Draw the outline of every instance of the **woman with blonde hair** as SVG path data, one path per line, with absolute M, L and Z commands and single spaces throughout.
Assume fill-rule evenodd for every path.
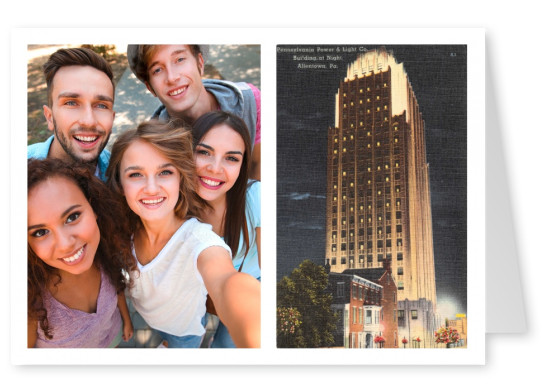
M 109 186 L 126 199 L 126 211 L 131 224 L 133 249 L 140 275 L 134 275 L 134 285 L 128 292 L 136 309 L 150 326 L 159 331 L 169 348 L 178 347 L 199 347 L 205 331 L 206 298 L 208 293 L 212 299 L 220 317 L 228 327 L 237 347 L 260 347 L 260 283 L 247 274 L 236 272 L 231 261 L 231 251 L 221 238 L 213 232 L 210 225 L 202 223 L 195 217 L 206 206 L 195 190 L 195 169 L 191 136 L 188 130 L 171 124 L 149 121 L 119 136 L 113 146 L 107 176 Z

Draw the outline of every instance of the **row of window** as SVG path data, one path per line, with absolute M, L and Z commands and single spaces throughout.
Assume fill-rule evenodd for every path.
M 392 247 L 392 239 L 386 239 L 386 244 L 384 240 L 377 240 L 377 248 L 380 249 L 385 247 L 389 249 Z M 373 241 L 369 240 L 367 242 L 367 246 L 364 246 L 364 242 L 360 241 L 358 244 L 358 249 L 361 250 L 365 249 L 370 250 L 373 248 Z M 347 249 L 354 250 L 354 242 L 347 243 L 343 242 L 341 245 L 341 251 L 346 251 Z M 397 247 L 402 247 L 402 239 L 397 239 Z M 336 251 L 336 245 L 334 244 L 332 246 Z M 399 253 L 398 252 L 399 256 L 403 253 Z M 385 244 L 385 246 L 382 245 Z
M 352 324 L 363 324 L 367 325 L 372 324 L 378 324 L 383 321 L 383 313 L 382 311 L 367 309 L 364 310 L 363 307 L 358 307 L 352 306 Z
M 368 263 L 373 263 L 373 254 L 369 254 L 365 255 L 358 255 L 358 263 L 363 264 L 366 259 Z M 383 262 L 383 259 L 392 260 L 392 253 L 387 253 L 385 258 L 383 251 L 377 254 L 377 262 Z M 403 253 L 397 253 L 397 261 L 403 261 Z M 337 257 L 331 257 L 331 265 L 337 265 Z M 341 259 L 341 265 L 347 264 L 347 259 L 344 255 Z M 351 265 L 355 263 L 355 259 L 356 258 L 352 257 L 348 260 Z M 399 268 L 399 275 L 403 274 L 403 268 Z M 402 273 L 400 273 L 400 269 L 401 269 Z M 332 251 L 335 252 L 337 251 Z
M 349 83 L 344 85 L 345 86 L 349 87 L 349 88 L 348 92 L 343 92 L 343 97 L 347 97 L 347 94 L 354 95 L 355 95 L 356 91 L 360 93 L 364 93 L 364 89 L 368 92 L 372 91 L 372 87 L 370 86 L 363 87 L 358 89 L 354 87 L 354 83 L 355 82 L 351 81 Z M 373 88 L 377 90 L 378 90 L 382 87 L 384 88 L 388 87 L 388 81 L 387 83 L 386 81 L 381 84 L 374 84 L 373 82 Z M 367 84 L 365 83 L 370 79 L 362 79 L 363 84 Z M 369 65 L 369 71 L 373 71 L 373 66 Z M 379 64 L 378 70 L 382 69 L 382 64 Z
M 418 311 L 416 310 L 410 310 L 411 319 L 414 320 L 418 319 Z M 404 320 L 405 318 L 405 310 L 398 310 L 398 320 Z
M 369 236 L 373 236 L 373 231 L 372 227 L 368 227 L 367 229 L 361 228 L 358 229 L 358 236 L 363 239 L 365 232 Z M 352 239 L 355 235 L 355 229 L 348 230 L 341 230 L 341 238 L 345 238 L 348 236 Z M 386 226 L 386 234 L 389 235 L 391 234 L 391 226 Z M 377 235 L 382 235 L 382 227 L 377 227 Z M 337 231 L 332 231 L 332 239 L 337 239 Z M 402 246 L 402 238 L 397 239 L 397 246 Z

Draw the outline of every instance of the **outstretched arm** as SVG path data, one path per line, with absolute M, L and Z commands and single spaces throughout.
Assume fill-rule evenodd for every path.
M 221 320 L 227 327 L 236 347 L 260 348 L 260 283 L 250 275 L 237 272 L 234 268 L 229 255 L 227 251 L 221 247 L 213 246 L 202 251 L 198 258 L 197 266 L 216 308 L 217 313 Z

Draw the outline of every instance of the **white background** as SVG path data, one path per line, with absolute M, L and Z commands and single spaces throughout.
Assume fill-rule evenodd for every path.
M 548 285 L 550 261 L 545 245 L 548 241 L 550 212 L 547 207 L 546 167 L 550 135 L 547 117 L 550 86 L 548 71 L 550 56 L 545 38 L 551 36 L 549 16 L 535 0 L 494 7 L 479 1 L 445 2 L 437 1 L 343 2 L 326 9 L 317 1 L 310 7 L 291 0 L 274 3 L 238 2 L 129 2 L 137 10 L 131 10 L 113 2 L 47 2 L 32 1 L 10 3 L 10 12 L 5 8 L 1 15 L 2 41 L 2 114 L 4 140 L 1 144 L 0 158 L 3 167 L 9 167 L 10 95 L 10 64 L 9 51 L 12 28 L 19 27 L 364 27 L 481 27 L 486 29 L 487 86 L 491 87 L 492 106 L 496 107 L 503 144 L 512 205 L 512 212 L 519 256 L 519 267 L 524 293 L 528 332 L 520 335 L 490 335 L 486 338 L 486 366 L 399 366 L 372 367 L 358 366 L 329 367 L 325 366 L 223 367 L 128 367 L 114 366 L 92 367 L 30 367 L 12 366 L 10 362 L 10 304 L 9 255 L 4 258 L 1 289 L 2 382 L 5 386 L 30 385 L 44 389 L 89 389 L 123 387 L 127 389 L 149 389 L 161 386 L 244 389 L 282 387 L 295 390 L 302 387 L 328 389 L 340 387 L 407 387 L 414 390 L 457 389 L 488 386 L 507 390 L 545 381 L 548 368 L 548 332 L 549 313 L 544 288 Z M 8 222 L 9 196 L 8 192 L 9 170 L 4 169 L 2 247 L 9 254 L 10 235 Z M 510 317 L 517 316 L 515 308 L 510 308 Z

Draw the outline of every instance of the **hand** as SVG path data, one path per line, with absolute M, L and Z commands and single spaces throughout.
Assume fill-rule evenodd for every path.
M 126 343 L 128 341 L 132 338 L 134 334 L 133 325 L 131 321 L 127 322 L 124 322 L 123 327 L 123 339 Z

